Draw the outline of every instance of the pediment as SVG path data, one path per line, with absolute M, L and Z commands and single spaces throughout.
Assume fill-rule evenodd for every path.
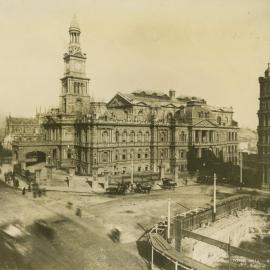
M 205 119 L 201 120 L 198 121 L 198 122 L 193 125 L 193 127 L 208 127 L 206 128 L 212 127 L 214 128 L 218 126 L 216 125 L 210 121 Z
M 149 105 L 144 102 L 139 102 L 137 103 L 136 104 L 136 105 L 141 106 L 147 106 Z
M 173 104 L 166 104 L 168 105 L 163 105 L 163 107 L 169 108 L 173 108 L 177 107 Z
M 128 100 L 118 94 L 112 98 L 111 101 L 108 102 L 107 107 L 111 108 L 116 107 L 121 107 L 130 106 L 131 104 Z

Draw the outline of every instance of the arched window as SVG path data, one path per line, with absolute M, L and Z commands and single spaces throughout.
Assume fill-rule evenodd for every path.
M 116 131 L 115 138 L 116 143 L 119 143 L 119 135 L 120 137 L 119 132 L 120 131 Z
M 217 122 L 220 126 L 221 124 L 221 117 L 219 115 L 217 118 Z
M 162 132 L 160 134 L 160 140 L 161 142 L 165 142 L 166 141 L 165 134 L 166 133 Z
M 72 156 L 71 149 L 68 149 L 67 152 L 67 158 L 70 159 L 71 159 Z
M 131 131 L 130 136 L 130 142 L 135 142 L 135 132 L 133 131 Z
M 142 142 L 142 133 L 140 130 L 137 135 L 137 142 Z
M 102 162 L 105 163 L 109 162 L 109 157 L 108 152 L 102 152 L 101 157 Z
M 102 133 L 102 142 L 104 143 L 108 143 L 108 133 L 109 132 L 105 131 Z
M 145 142 L 149 142 L 149 132 L 146 132 L 144 136 L 145 137 L 144 141 L 145 139 Z
M 125 130 L 122 135 L 122 142 L 127 142 L 127 133 Z
M 168 113 L 167 116 L 167 120 L 169 123 L 172 119 L 172 113 Z
M 140 159 L 142 157 L 141 152 L 142 152 L 141 149 L 139 149 L 137 154 L 137 158 Z
M 136 118 L 140 121 L 142 121 L 144 119 L 143 110 L 140 110 L 138 113 L 138 118 Z
M 183 130 L 180 134 L 180 142 L 185 143 L 186 141 L 186 136 L 184 131 Z

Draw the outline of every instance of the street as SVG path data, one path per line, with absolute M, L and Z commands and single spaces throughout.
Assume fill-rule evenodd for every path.
M 1 269 L 8 269 L 20 265 L 20 269 L 147 269 L 147 264 L 138 254 L 136 242 L 144 233 L 148 229 L 157 222 L 165 218 L 167 214 L 167 201 L 170 197 L 172 213 L 185 211 L 184 207 L 189 208 L 199 207 L 211 202 L 212 196 L 212 186 L 194 186 L 182 187 L 175 190 L 162 190 L 153 192 L 149 195 L 141 194 L 134 194 L 122 196 L 117 196 L 69 193 L 65 192 L 47 192 L 46 196 L 35 199 L 30 191 L 22 196 L 21 191 L 10 188 L 0 183 L 0 199 L 1 203 L 0 216 L 0 226 L 7 224 L 20 224 L 27 232 L 20 246 L 7 247 L 2 233 L 2 240 L 0 256 L 0 263 Z M 54 232 L 53 237 L 49 237 L 43 232 L 38 230 L 35 221 L 40 219 L 45 221 Z M 218 197 L 222 198 L 233 192 L 232 188 L 222 187 L 222 193 L 218 193 Z M 77 207 L 81 210 L 81 217 L 75 215 Z M 113 233 L 118 231 L 116 240 Z

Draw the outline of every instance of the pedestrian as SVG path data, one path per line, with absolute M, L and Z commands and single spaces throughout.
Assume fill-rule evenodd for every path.
M 82 216 L 82 212 L 80 208 L 77 208 L 75 214 L 79 217 L 81 218 Z
M 65 183 L 66 181 L 68 188 L 69 186 L 69 177 L 66 177 Z
M 186 187 L 188 183 L 188 179 L 186 177 L 185 182 Z
M 22 190 L 22 195 L 25 195 L 26 191 L 26 188 L 24 186 Z

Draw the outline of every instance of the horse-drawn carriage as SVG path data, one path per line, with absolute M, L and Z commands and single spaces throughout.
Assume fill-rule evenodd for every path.
M 111 183 L 106 189 L 106 193 L 111 194 L 116 194 L 125 195 L 128 190 L 129 186 L 127 183 Z
M 106 189 L 106 193 L 111 194 L 125 195 L 126 193 L 130 193 L 134 192 L 139 193 L 147 193 L 149 194 L 152 188 L 153 187 L 149 184 L 137 182 L 135 185 L 130 183 L 111 183 Z
M 147 193 L 149 194 L 152 188 L 152 186 L 148 184 L 146 184 L 136 183 L 136 187 L 135 187 L 134 191 L 138 193 Z
M 162 183 L 161 187 L 165 189 L 175 189 L 177 185 L 177 184 L 173 179 L 169 178 L 164 178 L 162 179 Z

